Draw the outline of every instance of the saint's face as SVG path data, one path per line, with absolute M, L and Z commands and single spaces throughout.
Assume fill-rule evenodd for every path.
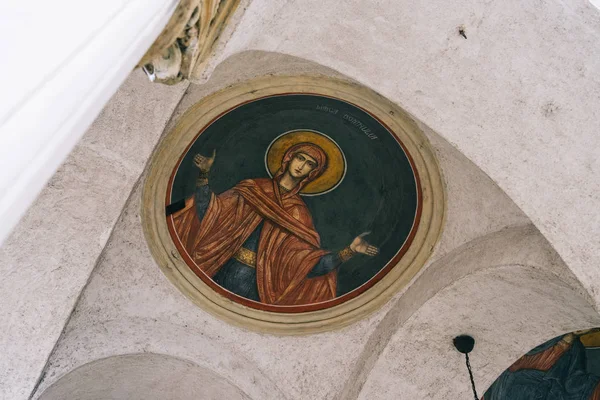
M 311 157 L 304 153 L 299 152 L 295 154 L 288 166 L 288 171 L 291 176 L 296 179 L 302 179 L 307 176 L 313 170 L 317 167 L 317 163 L 315 159 Z

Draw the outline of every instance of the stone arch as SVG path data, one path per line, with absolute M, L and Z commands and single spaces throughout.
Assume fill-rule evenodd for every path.
M 428 301 L 394 333 L 387 347 L 382 353 L 360 393 L 357 399 L 394 398 L 394 394 L 406 395 L 410 398 L 448 399 L 469 396 L 470 386 L 463 356 L 452 347 L 452 337 L 462 333 L 469 333 L 476 338 L 476 346 L 470 357 L 479 391 L 483 392 L 501 372 L 522 354 L 537 344 L 557 335 L 578 328 L 589 328 L 598 324 L 600 317 L 586 300 L 582 298 L 567 284 L 554 275 L 530 265 L 507 264 L 484 268 L 468 275 L 442 290 Z M 382 382 L 388 382 L 384 394 Z
M 473 335 L 477 342 L 472 358 L 479 388 L 483 391 L 507 367 L 522 354 L 539 343 L 565 332 L 598 325 L 600 318 L 589 295 L 560 259 L 546 240 L 531 224 L 502 230 L 466 243 L 433 263 L 393 304 L 372 335 L 338 399 L 394 398 L 395 390 L 410 388 L 414 398 L 427 398 L 450 399 L 458 393 L 468 395 L 469 385 L 463 358 L 452 347 L 452 337 L 465 333 Z M 415 371 L 429 371 L 416 385 L 410 382 L 411 363 L 425 364 L 414 367 Z M 381 392 L 383 381 L 389 382 L 385 393 Z M 443 387 L 440 382 L 451 383 L 448 387 Z
M 176 368 L 186 376 L 196 373 L 213 376 L 236 388 L 246 396 L 239 399 L 286 399 L 280 389 L 250 359 L 219 344 L 216 339 L 209 334 L 204 333 L 197 327 L 162 321 L 152 318 L 122 317 L 96 323 L 77 325 L 67 329 L 52 356 L 36 393 L 35 399 L 45 400 L 47 391 L 74 372 L 82 369 L 82 374 L 78 373 L 72 377 L 89 376 L 88 370 L 94 372 L 96 362 L 103 372 L 105 364 L 101 360 L 114 360 L 115 369 L 119 364 L 126 368 L 128 364 L 119 360 L 124 357 L 125 361 L 133 360 L 131 374 L 136 374 L 138 362 L 136 358 L 126 358 L 136 354 L 138 358 L 148 354 L 172 360 Z M 154 361 L 145 359 L 140 362 L 140 367 L 153 369 Z M 64 383 L 68 389 L 75 378 L 69 378 Z M 172 374 L 173 381 L 180 381 L 176 374 Z M 48 397 L 47 400 L 54 400 L 56 397 Z M 161 369 L 156 369 L 157 376 Z
M 175 400 L 211 400 L 215 399 L 252 400 L 249 396 L 228 380 L 208 369 L 186 360 L 156 353 L 138 353 L 108 357 L 87 363 L 67 373 L 44 391 L 37 399 L 42 400 L 57 400 L 71 398 L 83 400 L 92 400 L 103 398 L 128 400 L 133 399 L 156 400 L 170 399 Z

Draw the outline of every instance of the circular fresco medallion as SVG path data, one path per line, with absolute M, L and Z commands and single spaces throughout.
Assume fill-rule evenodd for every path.
M 367 89 L 330 79 L 299 77 L 257 80 L 214 94 L 190 109 L 161 144 L 154 156 L 144 191 L 143 214 L 145 230 L 151 250 L 168 277 L 193 300 L 211 312 L 246 327 L 280 333 L 300 333 L 326 330 L 349 323 L 380 305 L 411 278 L 424 263 L 438 238 L 444 216 L 443 190 L 437 165 L 424 136 L 403 112 Z

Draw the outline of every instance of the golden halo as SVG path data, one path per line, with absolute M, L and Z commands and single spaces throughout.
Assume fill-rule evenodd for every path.
M 328 136 L 319 132 L 310 130 L 296 130 L 283 133 L 273 140 L 267 149 L 265 156 L 265 163 L 267 171 L 272 178 L 280 167 L 285 153 L 290 147 L 300 143 L 311 143 L 317 145 L 326 153 L 328 161 L 327 167 L 323 174 L 316 179 L 305 186 L 300 194 L 308 196 L 314 196 L 326 193 L 335 189 L 344 179 L 346 172 L 346 160 L 342 150 L 335 141 Z
M 582 335 L 580 339 L 582 343 L 585 347 L 600 347 L 600 331 L 595 331 L 590 333 Z

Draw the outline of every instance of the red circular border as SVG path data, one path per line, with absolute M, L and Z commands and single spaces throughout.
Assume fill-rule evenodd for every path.
M 329 98 L 344 102 L 362 110 L 380 123 L 392 136 L 402 148 L 409 161 L 415 178 L 417 190 L 417 209 L 412 228 L 402 247 L 390 261 L 376 274 L 361 286 L 343 295 L 327 301 L 311 304 L 292 306 L 269 305 L 244 298 L 225 289 L 216 283 L 197 266 L 184 248 L 174 228 L 172 215 L 167 217 L 167 226 L 176 247 L 190 269 L 207 285 L 221 295 L 229 299 L 245 306 L 264 311 L 284 313 L 298 313 L 322 310 L 341 304 L 360 295 L 380 281 L 399 261 L 409 248 L 413 240 L 420 222 L 422 210 L 422 190 L 418 172 L 416 168 L 412 157 L 404 145 L 385 123 L 365 109 L 357 105 L 342 99 L 315 93 L 291 92 L 265 96 L 241 103 L 221 113 L 203 127 L 186 148 L 179 159 L 169 179 L 165 202 L 165 206 L 169 205 L 171 200 L 171 190 L 176 173 L 184 157 L 197 139 L 211 124 L 225 114 L 245 104 L 271 97 L 290 95 L 311 95 Z

